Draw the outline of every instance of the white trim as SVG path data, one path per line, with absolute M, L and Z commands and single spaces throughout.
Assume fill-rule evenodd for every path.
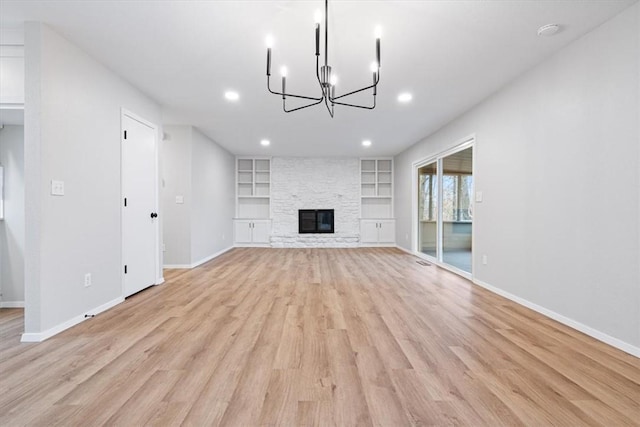
M 163 268 L 168 269 L 189 269 L 193 267 L 189 264 L 165 264 L 164 263 Z
M 411 250 L 407 249 L 396 244 L 395 247 L 400 250 L 407 253 L 407 254 L 414 255 L 415 255 Z
M 476 240 L 477 226 L 477 211 L 478 207 L 476 203 L 476 189 L 477 175 L 476 171 L 477 165 L 477 153 L 478 147 L 477 140 L 474 133 L 473 137 L 472 150 L 472 186 L 471 199 L 470 201 L 473 213 L 472 226 L 471 256 L 471 280 L 473 280 L 477 271 L 476 266 L 476 246 L 477 238 Z
M 270 243 L 235 243 L 233 247 L 240 248 L 254 247 L 259 248 L 268 248 L 272 247 Z
M 224 249 L 202 259 L 191 264 L 165 264 L 162 268 L 179 269 L 191 269 L 199 266 L 229 251 L 236 246 L 231 246 Z
M 227 252 L 232 249 L 233 249 L 233 246 L 230 246 L 226 248 L 213 254 L 202 259 L 191 264 L 191 268 L 194 268 L 207 262 Z
M 410 243 L 412 253 L 417 251 L 419 242 L 418 241 L 419 237 L 418 214 L 419 199 L 418 190 L 418 167 L 416 163 L 413 163 L 411 173 L 412 173 L 411 190 L 411 225 L 410 229 L 411 237 Z M 396 242 L 399 237 L 400 236 L 396 236 Z
M 21 98 L 17 97 L 15 97 L 16 102 L 4 102 L 0 103 L 0 109 L 7 110 L 24 110 L 24 102 Z
M 473 283 L 487 290 L 510 300 L 539 313 L 549 318 L 587 335 L 593 338 L 634 356 L 640 358 L 640 348 L 619 339 L 606 334 L 589 326 L 583 324 L 575 320 L 560 314 L 503 290 L 474 278 Z
M 164 277 L 161 277 L 157 279 L 155 284 L 156 286 L 159 285 L 163 284 L 165 281 Z
M 87 313 L 76 316 L 45 331 L 38 333 L 22 333 L 21 342 L 41 342 L 90 318 L 115 306 L 123 302 L 125 298 L 119 297 L 115 299 L 86 312 Z
M 437 160 L 438 158 L 445 157 L 449 155 L 465 149 L 473 145 L 476 138 L 475 132 L 469 135 L 456 141 L 452 147 L 443 151 L 436 153 L 432 155 L 421 158 L 412 162 L 412 167 L 417 168 L 433 162 Z
M 572 319 L 562 315 L 498 288 L 480 280 L 474 278 L 469 280 L 474 284 L 514 302 L 530 309 L 542 315 L 583 333 L 593 338 L 634 356 L 640 358 L 640 348 L 590 327 Z M 409 254 L 433 263 L 439 267 L 447 269 L 433 260 L 431 257 L 422 256 L 407 249 L 396 245 L 397 248 Z
M 26 306 L 25 305 L 24 301 L 0 301 L 0 308 L 23 308 Z

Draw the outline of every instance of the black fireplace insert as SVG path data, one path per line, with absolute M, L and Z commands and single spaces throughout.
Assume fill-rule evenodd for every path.
M 316 210 L 299 210 L 299 234 L 308 233 L 334 233 L 334 209 L 318 209 Z

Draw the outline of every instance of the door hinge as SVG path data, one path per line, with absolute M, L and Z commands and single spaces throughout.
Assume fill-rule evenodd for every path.
M 128 131 L 124 130 L 124 138 L 126 141 L 127 137 L 127 132 Z
M 126 208 L 127 204 L 127 199 L 125 196 L 124 201 L 124 205 Z
M 124 274 L 127 274 L 127 265 L 125 265 L 124 268 Z

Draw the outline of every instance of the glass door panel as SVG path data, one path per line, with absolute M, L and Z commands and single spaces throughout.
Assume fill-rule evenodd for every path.
M 419 223 L 418 230 L 418 251 L 431 256 L 437 259 L 438 224 L 437 220 L 438 216 L 438 170 L 437 161 L 418 168 L 418 187 L 419 191 L 418 216 Z
M 471 272 L 472 254 L 472 229 L 473 219 L 472 202 L 473 180 L 472 168 L 473 148 L 471 147 L 441 159 L 442 161 L 442 261 L 454 267 L 467 272 Z

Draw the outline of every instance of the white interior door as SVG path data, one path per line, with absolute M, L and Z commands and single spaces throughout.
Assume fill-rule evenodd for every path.
M 124 297 L 129 296 L 143 289 L 156 283 L 158 255 L 157 182 L 157 134 L 156 129 L 126 114 L 123 115 L 122 164 L 123 229 Z

